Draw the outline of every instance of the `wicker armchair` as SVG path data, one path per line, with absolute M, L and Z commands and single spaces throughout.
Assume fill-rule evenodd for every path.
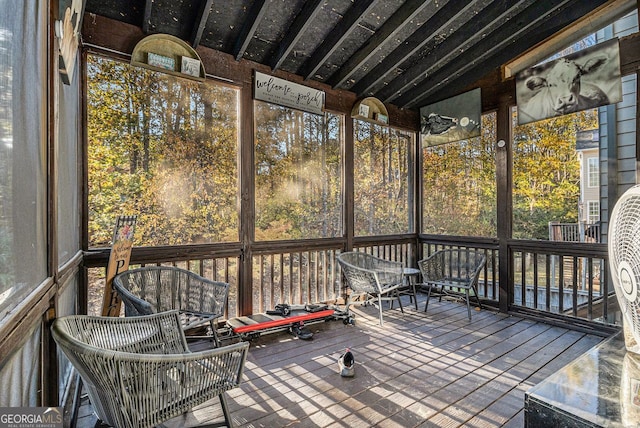
M 345 252 L 338 255 L 337 259 L 348 285 L 352 291 L 347 298 L 346 312 L 352 303 L 351 294 L 365 294 L 368 298 L 359 303 L 366 304 L 374 304 L 379 310 L 379 321 L 381 326 L 383 325 L 382 308 L 382 302 L 397 300 L 401 310 L 404 313 L 398 288 L 403 287 L 403 263 L 383 259 L 361 252 Z
M 224 314 L 229 291 L 229 284 L 206 279 L 190 271 L 175 267 L 161 266 L 150 266 L 125 271 L 117 275 L 113 281 L 113 286 L 121 298 L 125 306 L 125 316 L 147 315 L 176 309 L 180 312 L 183 329 L 188 330 L 209 325 L 214 342 L 219 345 L 215 323 L 217 318 Z
M 157 314 L 130 318 L 77 315 L 57 318 L 52 325 L 52 335 L 59 347 L 79 373 L 98 418 L 112 426 L 136 428 L 152 427 L 185 413 L 195 406 L 218 396 L 222 406 L 226 424 L 231 427 L 232 423 L 223 393 L 238 386 L 241 380 L 249 344 L 244 342 L 198 352 L 189 351 L 177 310 Z
M 438 251 L 426 258 L 417 262 L 421 272 L 423 282 L 417 285 L 422 289 L 426 288 L 428 293 L 425 306 L 426 313 L 431 295 L 438 295 L 441 301 L 443 295 L 463 296 L 466 302 L 469 320 L 471 320 L 470 291 L 472 291 L 479 307 L 482 308 L 477 289 L 478 278 L 486 262 L 486 257 L 482 252 L 467 250 L 452 250 L 448 249 Z

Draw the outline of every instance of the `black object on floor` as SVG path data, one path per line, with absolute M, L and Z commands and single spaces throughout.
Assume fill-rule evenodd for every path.
M 300 339 L 305 340 L 311 340 L 314 334 L 301 323 L 298 324 L 293 324 L 290 328 L 290 332 L 294 335 Z

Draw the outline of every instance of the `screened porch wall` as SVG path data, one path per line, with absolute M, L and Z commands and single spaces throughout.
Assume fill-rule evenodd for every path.
M 83 64 L 79 58 L 72 87 L 63 87 L 59 80 L 57 48 L 52 27 L 45 31 L 50 14 L 46 2 L 29 0 L 20 3 L 22 7 L 10 9 L 20 16 L 6 15 L 2 25 L 12 25 L 13 37 L 19 44 L 5 51 L 2 61 L 8 61 L 7 71 L 19 63 L 25 73 L 15 74 L 10 96 L 2 99 L 9 103 L 13 124 L 30 127 L 31 134 L 16 132 L 12 141 L 16 156 L 14 171 L 27 176 L 23 183 L 39 185 L 43 196 L 35 198 L 28 191 L 13 191 L 18 212 L 30 214 L 19 216 L 22 241 L 38 247 L 38 255 L 30 258 L 19 251 L 12 252 L 27 272 L 18 283 L 27 286 L 31 292 L 14 298 L 11 302 L 16 306 L 0 324 L 0 365 L 4 371 L 0 377 L 11 385 L 7 396 L 18 399 L 20 405 L 40 404 L 55 405 L 64 393 L 55 373 L 66 374 L 65 365 L 59 364 L 47 328 L 52 316 L 85 311 L 88 301 L 85 274 L 93 268 L 103 269 L 109 257 L 106 248 L 88 251 L 83 173 L 86 161 L 83 155 L 83 145 L 86 135 L 83 96 Z M 134 263 L 184 263 L 193 266 L 203 260 L 228 260 L 228 266 L 237 265 L 236 279 L 245 282 L 253 277 L 253 262 L 261 258 L 310 251 L 315 254 L 357 248 L 386 255 L 399 254 L 403 260 L 412 261 L 428 253 L 428 246 L 441 244 L 439 237 L 409 235 L 360 239 L 349 234 L 330 242 L 300 242 L 288 248 L 253 243 L 251 230 L 241 229 L 240 237 L 252 244 L 247 246 L 236 243 L 206 247 L 139 248 L 134 250 Z M 248 147 L 252 147 L 253 125 L 251 107 L 252 69 L 270 72 L 264 67 L 244 61 L 237 62 L 215 52 L 200 49 L 208 71 L 239 88 L 243 120 L 241 126 L 243 171 L 253 171 Z M 100 46 L 124 60 L 133 47 L 133 42 L 144 35 L 136 28 L 95 16 L 84 20 L 83 38 L 88 46 Z M 448 245 L 499 249 L 494 259 L 516 264 L 517 253 L 561 255 L 562 251 L 502 240 L 483 243 L 456 236 Z M 483 90 L 483 111 L 490 111 L 515 102 L 507 85 Z M 343 91 L 335 91 L 327 87 L 328 109 L 348 115 L 356 95 Z M 389 106 L 391 125 L 406 130 L 417 130 L 417 114 Z M 242 224 L 246 224 L 253 208 L 245 202 L 252 193 L 247 184 L 252 180 L 252 173 L 245 172 L 241 177 Z M 509 282 L 509 269 L 494 264 L 486 275 L 492 285 L 498 269 Z M 353 229 L 348 220 L 354 211 L 347 198 L 344 221 L 348 231 Z M 600 248 L 594 253 L 579 250 L 580 257 L 602 260 Z M 253 300 L 252 293 L 238 288 L 244 304 Z M 498 290 L 499 297 L 513 298 L 514 292 L 506 287 Z M 28 33 L 19 26 L 26 22 L 39 22 Z M 347 120 L 344 127 L 347 138 L 353 131 L 353 125 Z M 302 82 L 300 77 L 279 73 L 281 77 Z M 415 231 L 419 230 L 420 212 L 415 212 Z M 347 143 L 344 156 L 353 158 Z M 237 311 L 252 310 L 253 303 Z M 274 303 L 265 299 L 258 306 Z M 21 103 L 13 109 L 12 100 Z M 627 87 L 632 79 L 625 75 Z M 36 73 L 35 77 L 28 79 L 28 73 Z M 493 294 L 487 293 L 487 300 L 492 300 Z M 2 161 L 8 162 L 5 150 Z M 603 148 L 602 160 L 608 156 Z M 624 122 L 627 130 L 632 122 Z M 28 97 L 39 96 L 36 102 Z M 32 223 L 32 214 L 39 218 Z M 9 208 L 3 201 L 2 210 Z M 611 208 L 603 205 L 603 212 Z M 32 240 L 31 233 L 39 234 Z M 324 272 L 315 277 L 325 277 Z

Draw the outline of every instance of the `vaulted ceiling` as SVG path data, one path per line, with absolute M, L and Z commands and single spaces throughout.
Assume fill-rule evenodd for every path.
M 166 33 L 179 37 L 194 47 L 201 45 L 232 55 L 236 60 L 246 59 L 299 75 L 305 78 L 355 92 L 359 97 L 372 96 L 402 108 L 416 108 L 456 94 L 540 42 L 606 3 L 600 0 L 273 0 L 86 0 L 85 12 L 100 15 L 140 27 L 145 34 Z

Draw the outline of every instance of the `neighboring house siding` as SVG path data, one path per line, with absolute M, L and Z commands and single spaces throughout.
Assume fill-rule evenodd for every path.
M 622 77 L 623 101 L 615 105 L 606 106 L 599 109 L 600 128 L 600 152 L 601 166 L 600 171 L 601 183 L 600 190 L 601 202 L 600 206 L 601 232 L 601 242 L 607 242 L 607 238 L 609 214 L 618 198 L 629 188 L 638 182 L 637 163 L 636 157 L 637 83 L 636 73 Z M 638 15 L 637 10 L 617 21 L 612 25 L 597 33 L 597 38 L 599 42 L 615 37 L 622 37 L 638 32 Z M 616 171 L 610 175 L 608 170 L 610 166 Z M 609 148 L 609 142 L 616 144 L 615 148 Z M 610 184 L 615 185 L 616 189 L 609 189 Z M 616 123 L 609 123 L 610 119 L 614 119 Z M 613 159 L 608 159 L 610 154 L 614 155 Z M 608 201 L 610 197 L 616 198 L 612 201 Z

